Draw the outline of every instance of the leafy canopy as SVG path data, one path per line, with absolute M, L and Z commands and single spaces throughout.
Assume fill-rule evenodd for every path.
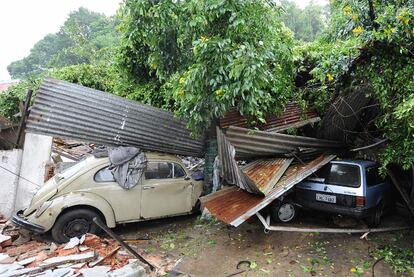
M 153 80 L 158 83 L 165 96 L 172 99 L 174 109 L 178 115 L 187 119 L 192 130 L 199 131 L 208 127 L 214 119 L 221 117 L 231 107 L 237 107 L 242 114 L 264 120 L 264 113 L 281 111 L 291 95 L 293 72 L 292 53 L 292 34 L 280 20 L 280 8 L 270 6 L 266 1 L 248 0 L 241 1 L 203 0 L 176 1 L 166 0 L 154 1 L 138 0 L 126 0 L 122 11 L 126 19 L 120 28 L 124 33 L 120 52 L 119 63 L 129 77 L 137 83 Z
M 323 107 L 331 101 L 335 91 L 343 91 L 352 84 L 367 84 L 372 90 L 365 92 L 377 101 L 382 113 L 375 122 L 376 126 L 384 135 L 378 139 L 388 138 L 388 144 L 381 154 L 384 169 L 390 162 L 396 162 L 406 168 L 411 167 L 414 150 L 414 102 L 413 98 L 414 84 L 414 1 L 391 0 L 387 1 L 337 0 L 331 2 L 331 20 L 328 29 L 323 37 L 314 43 L 302 46 L 298 59 L 302 62 L 300 70 L 310 64 L 314 66 L 311 72 L 312 78 L 308 83 L 306 93 L 310 94 L 312 99 L 318 99 L 319 106 Z

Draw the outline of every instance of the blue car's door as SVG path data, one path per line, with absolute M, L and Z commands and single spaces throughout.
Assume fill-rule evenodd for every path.
M 387 200 L 383 197 L 389 197 L 392 192 L 389 185 L 385 181 L 379 174 L 377 166 L 373 166 L 365 168 L 365 174 L 364 191 L 366 200 L 366 208 L 373 208 L 378 205 L 380 201 L 384 201 L 384 205 Z

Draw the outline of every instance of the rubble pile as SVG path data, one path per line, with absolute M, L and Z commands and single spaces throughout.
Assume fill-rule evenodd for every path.
M 173 269 L 175 261 L 155 254 L 140 254 L 147 260 L 156 267 L 156 272 L 151 272 L 148 267 L 140 262 L 131 254 L 123 250 L 119 244 L 113 239 L 104 238 L 91 234 L 87 234 L 80 238 L 72 238 L 68 243 L 60 245 L 50 242 L 39 240 L 32 236 L 21 231 L 7 221 L 4 217 L 0 215 L 0 276 L 42 276 L 46 277 L 75 276 L 162 276 Z
M 193 172 L 198 171 L 204 171 L 205 162 L 204 158 L 201 158 L 189 156 L 179 156 L 186 167 L 189 170 Z
M 96 148 L 96 144 L 90 144 L 84 143 L 77 141 L 68 139 L 64 139 L 59 137 L 54 137 L 53 140 L 53 152 L 57 154 L 75 161 L 82 159 L 85 155 L 90 153 Z

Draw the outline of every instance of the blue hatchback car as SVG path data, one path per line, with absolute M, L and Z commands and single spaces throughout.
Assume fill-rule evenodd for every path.
M 279 206 L 279 220 L 286 222 L 292 221 L 296 212 L 293 204 L 310 209 L 331 213 L 346 215 L 357 218 L 368 220 L 369 225 L 374 226 L 379 225 L 385 209 L 393 203 L 394 199 L 394 190 L 392 185 L 381 177 L 378 172 L 378 165 L 372 161 L 356 160 L 336 160 L 330 162 L 314 174 L 295 186 L 295 190 L 293 196 L 293 203 L 292 202 Z

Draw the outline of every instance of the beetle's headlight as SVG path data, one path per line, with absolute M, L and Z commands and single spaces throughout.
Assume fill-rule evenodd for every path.
M 52 201 L 45 201 L 37 210 L 35 214 L 35 216 L 36 218 L 42 215 L 44 211 L 50 207 L 52 203 Z

